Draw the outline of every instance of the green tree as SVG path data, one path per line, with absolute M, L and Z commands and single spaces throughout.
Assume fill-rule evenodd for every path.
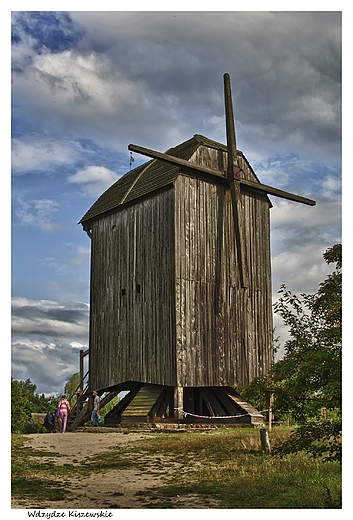
M 14 433 L 23 433 L 29 422 L 30 413 L 32 412 L 32 408 L 31 403 L 28 398 L 23 391 L 23 386 L 20 385 L 20 382 L 11 378 L 11 431 Z
M 65 385 L 65 392 L 69 399 L 71 399 L 78 390 L 79 389 L 80 381 L 80 376 L 79 372 L 77 372 L 72 375 Z
M 261 376 L 256 378 L 252 381 L 250 385 L 241 387 L 237 387 L 236 390 L 245 400 L 253 405 L 257 410 L 262 411 L 266 410 L 268 406 L 270 398 L 273 394 L 273 383 L 272 378 L 270 373 L 268 376 Z M 274 336 L 274 342 L 273 363 L 275 358 L 276 353 L 279 349 L 279 338 Z
M 11 378 L 11 431 L 14 433 L 28 433 L 32 431 L 34 425 L 30 422 L 31 413 L 46 413 L 49 409 L 53 409 L 53 404 L 56 399 L 54 396 L 47 397 L 43 394 L 36 393 L 36 385 L 32 383 L 29 378 L 25 381 L 19 381 Z
M 279 452 L 293 452 L 304 450 L 318 456 L 324 456 L 324 460 L 341 460 L 341 401 L 342 393 L 341 380 L 342 358 L 342 244 L 336 244 L 325 252 L 323 256 L 327 264 L 336 263 L 336 268 L 319 286 L 318 292 L 312 295 L 302 294 L 300 298 L 293 294 L 283 285 L 280 290 L 281 296 L 274 309 L 289 328 L 289 338 L 284 345 L 285 351 L 283 358 L 273 365 L 270 376 L 275 399 L 275 408 L 281 413 L 291 413 L 298 425 L 288 441 L 277 448 Z M 323 409 L 327 415 L 323 416 Z

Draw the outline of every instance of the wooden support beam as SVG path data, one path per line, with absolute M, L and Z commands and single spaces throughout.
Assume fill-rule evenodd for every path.
M 206 390 L 207 389 L 203 388 L 200 391 L 200 392 L 208 410 L 211 417 L 215 417 L 215 415 L 216 415 L 214 411 Z
M 80 386 L 79 388 L 81 392 L 82 393 L 84 388 L 83 386 L 84 368 L 84 350 L 80 350 L 80 364 L 79 368 Z
M 292 201 L 304 204 L 311 206 L 315 206 L 317 204 L 314 200 L 304 197 L 282 190 L 261 183 L 257 183 L 246 179 L 240 179 L 240 185 L 247 186 L 256 190 L 264 192 L 270 195 L 272 195 Z
M 149 413 L 149 414 L 152 418 L 165 416 L 167 407 L 170 402 L 172 387 L 170 387 L 166 386 L 162 391 L 154 404 L 151 409 Z
M 117 396 L 119 392 L 114 391 L 110 391 L 103 399 L 102 398 L 100 404 L 100 408 L 102 408 L 107 404 L 115 397 Z
M 128 149 L 135 152 L 155 159 L 159 159 L 166 162 L 181 166 L 209 175 L 211 179 L 224 184 L 228 184 L 228 180 L 224 177 L 220 171 L 211 169 L 173 156 L 132 144 L 129 144 Z M 260 183 L 255 182 L 245 179 L 240 179 L 240 184 L 262 192 L 296 202 L 312 206 L 316 205 L 315 201 L 301 196 Z
M 170 405 L 172 395 L 173 397 L 173 392 L 171 387 L 168 387 L 164 395 L 163 399 L 160 404 L 160 406 L 158 410 L 157 415 L 161 417 L 166 415 L 166 411 L 169 404 Z M 169 409 L 169 416 L 171 415 Z
M 174 387 L 174 406 L 175 410 L 174 411 L 174 415 L 178 420 L 182 420 L 184 416 L 183 415 L 183 387 L 181 386 L 178 386 Z
M 227 179 L 225 177 L 222 172 L 194 163 L 188 161 L 165 153 L 163 153 L 133 144 L 129 144 L 128 147 L 129 150 L 154 159 L 158 159 L 176 165 L 192 169 L 213 176 L 215 176 L 218 181 L 222 181 L 223 178 L 224 183 L 227 183 Z
M 80 384 L 79 389 L 82 394 L 84 390 L 84 377 L 85 379 L 84 372 L 84 356 L 85 358 L 88 354 L 89 356 L 89 349 L 85 350 L 80 350 L 80 355 L 79 370 Z
M 106 423 L 116 422 L 116 417 L 121 416 L 124 411 L 141 389 L 143 387 L 142 383 L 135 383 L 128 393 L 117 403 L 113 409 L 108 412 L 105 418 Z
M 227 412 L 223 415 L 238 415 L 240 414 L 239 409 L 236 405 L 234 401 L 228 396 L 225 389 L 221 387 L 217 388 L 215 388 L 214 391 L 217 396 L 217 397 L 221 402 L 226 411 Z
M 209 402 L 215 415 L 222 416 L 224 416 L 228 414 L 219 401 L 215 391 L 213 388 L 205 388 L 204 390 L 203 388 L 203 392 L 207 397 Z

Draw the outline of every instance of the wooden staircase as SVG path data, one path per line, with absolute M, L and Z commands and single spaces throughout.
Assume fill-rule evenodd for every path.
M 68 415 L 67 426 L 67 431 L 72 431 L 81 426 L 90 419 L 92 407 L 91 404 L 91 397 L 88 391 L 82 394 L 80 398 L 76 400 L 70 411 Z
M 140 390 L 129 404 L 125 409 L 122 414 L 122 422 L 130 422 L 131 420 L 135 421 L 137 418 L 146 419 L 149 415 L 153 407 L 160 395 L 163 389 L 159 386 L 144 386 Z
M 167 414 L 174 414 L 172 399 L 173 395 L 172 388 L 158 385 L 135 383 L 135 385 L 129 392 L 105 417 L 105 424 L 109 425 L 125 423 L 145 423 L 152 422 L 157 415 L 163 417 Z

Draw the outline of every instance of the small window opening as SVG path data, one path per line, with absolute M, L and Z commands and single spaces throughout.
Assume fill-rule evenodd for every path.
M 136 284 L 136 292 L 137 294 L 141 293 L 141 286 L 140 284 Z
M 126 294 L 126 289 L 122 289 L 121 294 L 123 296 L 127 295 Z

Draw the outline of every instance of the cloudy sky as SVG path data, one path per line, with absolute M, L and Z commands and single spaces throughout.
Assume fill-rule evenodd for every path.
M 311 207 L 271 197 L 273 286 L 274 301 L 282 282 L 295 293 L 313 293 L 331 269 L 321 258 L 326 249 L 341 240 L 341 18 L 339 12 L 199 11 L 132 12 L 36 11 L 12 12 L 12 160 L 11 212 L 12 216 L 12 376 L 17 379 L 31 379 L 38 391 L 49 394 L 62 392 L 65 382 L 78 368 L 79 351 L 88 347 L 90 240 L 78 222 L 100 194 L 130 168 L 127 146 L 132 143 L 162 151 L 181 143 L 197 133 L 221 142 L 226 142 L 223 97 L 223 73 L 231 75 L 238 148 L 242 150 L 262 182 L 316 200 L 317 206 Z M 135 154 L 134 167 L 147 159 Z M 276 320 L 276 332 L 282 334 L 282 324 Z

